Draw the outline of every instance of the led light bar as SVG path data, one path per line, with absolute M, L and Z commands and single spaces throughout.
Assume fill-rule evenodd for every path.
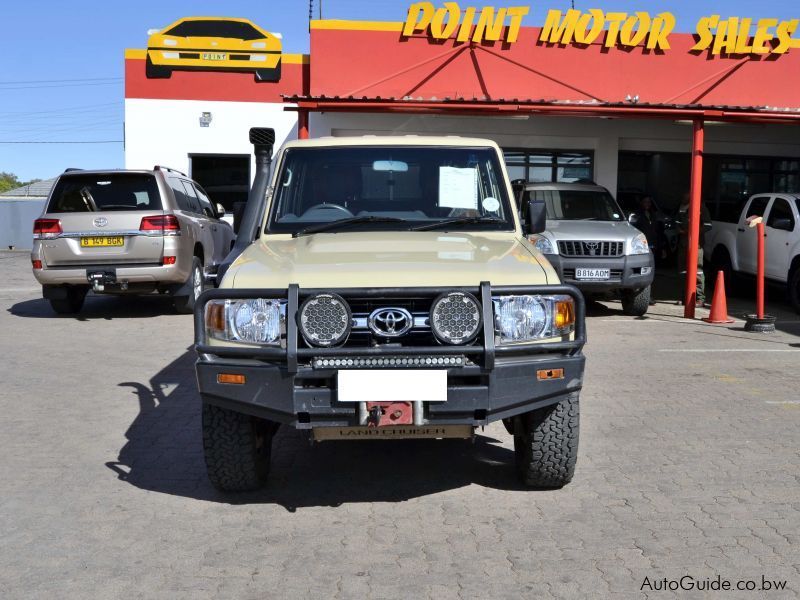
M 386 356 L 384 357 L 359 357 L 325 358 L 314 358 L 312 364 L 314 369 L 393 369 L 414 368 L 418 369 L 429 368 L 440 368 L 461 367 L 465 366 L 465 356 Z

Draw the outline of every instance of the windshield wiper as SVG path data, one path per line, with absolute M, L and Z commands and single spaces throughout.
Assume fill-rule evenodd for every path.
M 419 226 L 412 229 L 412 231 L 424 231 L 440 229 L 451 227 L 464 225 L 485 224 L 501 224 L 508 225 L 507 221 L 503 219 L 495 217 L 462 217 Z
M 408 223 L 405 219 L 393 217 L 369 216 L 362 216 L 338 220 L 308 227 L 292 234 L 294 238 L 311 234 L 332 231 L 340 228 L 363 224 L 376 223 Z

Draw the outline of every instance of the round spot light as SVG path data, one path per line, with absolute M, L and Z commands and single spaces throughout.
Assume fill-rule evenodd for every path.
M 482 322 L 481 313 L 481 306 L 475 297 L 467 293 L 454 292 L 441 295 L 434 302 L 431 309 L 430 319 L 432 331 L 438 340 L 446 344 L 455 345 L 467 344 L 476 338 L 480 330 Z
M 303 337 L 309 345 L 319 347 L 332 347 L 342 344 L 349 336 L 352 323 L 352 314 L 349 306 L 343 298 L 335 294 L 324 293 L 309 297 L 301 306 L 298 315 L 298 326 Z

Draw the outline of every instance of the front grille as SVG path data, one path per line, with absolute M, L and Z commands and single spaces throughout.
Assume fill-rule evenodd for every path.
M 611 242 L 607 241 L 558 241 L 559 252 L 562 256 L 579 257 L 618 257 L 624 255 L 624 242 L 620 241 L 615 241 Z
M 346 301 L 350 307 L 352 314 L 352 328 L 350 334 L 343 347 L 348 348 L 360 348 L 383 347 L 389 349 L 393 347 L 422 347 L 426 346 L 437 347 L 441 345 L 432 332 L 430 324 L 430 312 L 435 296 L 429 297 L 397 298 L 347 298 Z M 368 326 L 369 317 L 372 312 L 381 308 L 390 308 L 403 309 L 409 312 L 413 319 L 413 326 L 408 332 L 398 337 L 383 337 L 375 334 Z M 472 343 L 480 343 L 479 339 Z

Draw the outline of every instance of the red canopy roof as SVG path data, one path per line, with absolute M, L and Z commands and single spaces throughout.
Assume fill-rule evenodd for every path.
M 655 52 L 639 47 L 628 50 L 603 48 L 600 43 L 585 47 L 539 44 L 540 28 L 522 28 L 517 43 L 459 44 L 455 40 L 435 41 L 424 36 L 402 37 L 400 23 L 376 23 L 321 21 L 312 25 L 310 94 L 287 97 L 309 108 L 334 108 L 404 110 L 521 110 L 626 113 L 668 111 L 670 118 L 706 112 L 721 119 L 750 116 L 791 120 L 800 116 L 800 53 L 791 51 L 781 56 L 712 56 L 689 51 L 695 42 L 690 34 L 671 34 L 671 50 Z

